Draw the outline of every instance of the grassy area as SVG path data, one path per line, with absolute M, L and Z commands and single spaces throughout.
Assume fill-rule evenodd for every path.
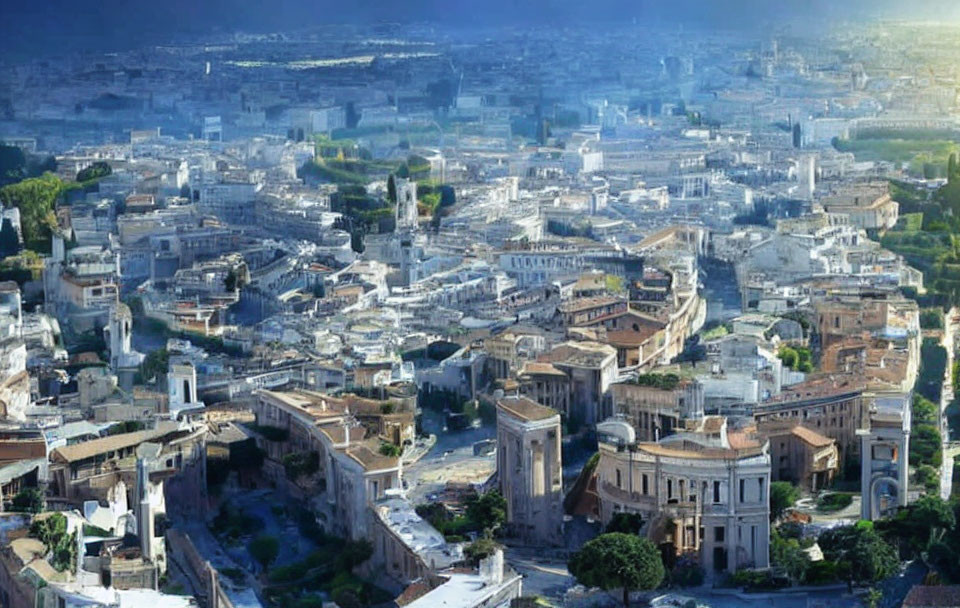
M 706 342 L 722 338 L 730 333 L 725 325 L 720 324 L 710 329 L 705 331 L 701 335 L 701 341 Z
M 634 383 L 641 386 L 645 386 L 657 388 L 663 390 L 674 390 L 680 382 L 680 378 L 677 374 L 669 373 L 664 374 L 652 373 L 639 374 L 635 379 Z
M 909 172 L 914 175 L 929 178 L 945 177 L 947 161 L 950 155 L 957 152 L 960 147 L 955 141 L 944 139 L 877 137 L 882 134 L 866 133 L 855 139 L 835 139 L 833 143 L 837 151 L 853 153 L 858 161 L 884 161 L 896 163 L 909 163 Z
M 924 307 L 939 306 L 943 307 L 960 302 L 960 237 L 949 232 L 949 225 L 942 221 L 929 221 L 922 231 L 910 232 L 899 230 L 889 231 L 880 238 L 880 242 L 883 247 L 902 256 L 907 263 L 922 272 L 927 293 L 922 295 L 911 293 L 906 294 L 916 299 Z M 928 216 L 924 213 L 924 223 Z
M 348 159 L 326 158 L 318 156 L 313 162 L 309 162 L 301 167 L 300 176 L 311 177 L 320 181 L 336 184 L 365 185 L 376 179 L 385 179 L 388 174 L 396 168 L 397 164 L 359 159 Z
M 817 510 L 824 513 L 827 513 L 839 511 L 851 505 L 853 498 L 853 493 L 838 493 L 824 494 L 817 500 Z
M 923 224 L 924 214 L 921 212 L 904 214 L 899 217 L 896 229 L 908 233 L 921 231 Z

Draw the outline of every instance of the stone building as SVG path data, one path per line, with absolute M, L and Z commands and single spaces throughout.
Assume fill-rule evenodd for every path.
M 857 432 L 862 443 L 861 454 L 861 518 L 871 520 L 891 515 L 900 507 L 906 506 L 909 474 L 909 443 L 911 424 L 911 398 L 909 394 L 878 395 L 869 414 L 867 426 Z
M 759 434 L 770 442 L 771 471 L 772 481 L 786 481 L 799 486 L 805 491 L 814 494 L 826 487 L 831 483 L 839 468 L 839 453 L 836 446 L 836 441 L 802 425 L 797 425 L 789 421 L 783 424 L 772 423 L 759 427 Z
M 530 544 L 558 545 L 563 543 L 563 501 L 560 416 L 555 410 L 543 406 L 525 397 L 505 397 L 497 402 L 497 433 L 498 441 L 497 470 L 500 489 L 507 502 L 507 525 L 511 532 Z
M 641 533 L 674 555 L 695 552 L 706 571 L 735 571 L 742 568 L 765 568 L 769 566 L 769 506 L 770 460 L 767 444 L 742 431 L 728 430 L 726 418 L 707 417 L 686 422 L 682 430 L 657 442 L 640 442 L 629 422 L 615 419 L 598 424 L 599 454 L 596 484 L 602 522 L 608 523 L 616 513 L 639 513 L 645 523 Z
M 851 466 L 858 461 L 861 444 L 856 431 L 864 426 L 868 409 L 863 382 L 849 374 L 816 378 L 790 387 L 776 397 L 763 402 L 754 408 L 754 419 L 760 425 L 771 422 L 799 424 L 836 441 L 840 466 Z
M 625 417 L 633 427 L 639 441 L 654 441 L 671 434 L 679 427 L 683 419 L 703 417 L 704 397 L 703 385 L 696 380 L 682 378 L 668 374 L 642 374 L 624 382 L 619 382 L 611 386 L 615 414 Z
M 565 416 L 570 417 L 570 379 L 568 375 L 551 364 L 529 361 L 522 366 L 517 378 L 521 394 L 545 406 L 556 410 Z
M 256 392 L 255 416 L 258 427 L 275 427 L 274 435 L 257 437 L 258 446 L 266 452 L 265 474 L 273 478 L 276 483 L 287 483 L 288 476 L 283 465 L 285 457 L 315 458 L 315 471 L 308 471 L 295 490 L 324 498 L 312 501 L 313 506 L 326 510 L 321 514 L 327 523 L 328 532 L 353 539 L 368 538 L 371 524 L 371 507 L 376 501 L 385 497 L 388 491 L 400 487 L 401 464 L 399 457 L 382 455 L 379 451 L 379 439 L 367 436 L 367 430 L 349 411 L 342 400 L 332 399 L 323 394 L 305 390 L 285 392 L 260 390 Z

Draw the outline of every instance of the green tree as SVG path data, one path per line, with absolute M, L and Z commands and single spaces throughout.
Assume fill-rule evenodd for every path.
M 568 564 L 569 569 L 578 582 L 589 587 L 597 587 L 607 590 L 622 588 L 624 607 L 629 606 L 629 593 L 634 590 L 648 590 L 657 588 L 664 579 L 665 571 L 660 554 L 655 545 L 649 540 L 635 535 L 619 533 L 609 533 L 600 536 L 588 542 L 572 556 Z
M 917 466 L 915 473 L 915 482 L 922 485 L 927 493 L 934 494 L 939 490 L 940 484 L 938 470 L 929 465 L 924 464 Z
M 800 493 L 799 489 L 788 482 L 777 481 L 770 484 L 770 515 L 771 521 L 776 521 L 782 517 L 787 509 L 793 506 L 800 497 Z
M 16 207 L 20 210 L 22 234 L 28 248 L 38 251 L 44 251 L 49 247 L 51 232 L 58 226 L 54 212 L 55 204 L 62 191 L 62 183 L 55 175 L 47 173 L 40 177 L 27 179 L 15 184 L 11 184 L 0 188 L 0 202 L 7 207 Z
M 794 369 L 798 366 L 799 358 L 797 351 L 787 346 L 782 346 L 778 352 L 778 356 L 787 368 Z
M 279 553 L 279 542 L 277 538 L 269 535 L 260 535 L 251 542 L 248 548 L 250 553 L 261 565 L 265 571 L 276 559 Z
M 854 526 L 839 527 L 828 530 L 821 534 L 818 541 L 826 559 L 849 564 L 849 568 L 846 572 L 851 582 L 870 583 L 878 581 L 895 574 L 899 566 L 899 558 L 896 549 L 880 537 L 873 527 L 862 522 Z
M 616 532 L 630 534 L 639 534 L 643 524 L 643 520 L 641 515 L 637 513 L 631 513 L 619 512 L 614 514 L 604 531 L 607 533 L 612 533 Z
M 864 597 L 864 601 L 867 608 L 876 608 L 879 604 L 883 597 L 883 592 L 875 588 L 870 588 L 866 593 Z
M 140 365 L 139 374 L 141 382 L 148 382 L 166 373 L 169 366 L 169 353 L 165 348 L 161 348 L 148 353 Z
M 45 504 L 45 499 L 41 489 L 35 488 L 26 488 L 18 492 L 14 497 L 12 501 L 13 510 L 32 513 L 39 513 L 43 511 Z
M 942 462 L 942 436 L 938 427 L 928 423 L 914 425 L 909 441 L 909 461 L 917 465 L 924 464 L 939 467 Z
M 106 161 L 96 161 L 89 166 L 81 170 L 77 173 L 76 180 L 78 182 L 86 182 L 88 181 L 102 178 L 112 174 L 112 168 Z
M 940 308 L 923 309 L 920 314 L 920 325 L 922 329 L 943 329 L 943 312 Z
M 878 531 L 886 535 L 894 537 L 900 542 L 900 546 L 909 551 L 911 556 L 919 556 L 932 544 L 948 536 L 953 536 L 957 523 L 954 505 L 943 500 L 937 494 L 928 494 L 898 511 L 894 517 L 878 523 Z
M 373 555 L 373 548 L 369 541 L 365 539 L 355 541 L 346 541 L 342 547 L 337 557 L 337 561 L 338 567 L 342 570 L 351 571 L 356 567 L 367 561 Z
M 391 204 L 396 204 L 397 200 L 396 179 L 394 175 L 390 174 L 387 181 L 387 199 Z
M 771 535 L 771 545 L 770 554 L 772 563 L 784 570 L 794 585 L 803 580 L 810 564 L 810 560 L 796 538 L 784 538 L 775 528 Z
M 501 546 L 488 536 L 482 536 L 465 548 L 464 553 L 467 557 L 472 565 L 477 566 L 482 559 L 487 558 L 498 550 Z
M 960 539 L 953 538 L 952 542 L 940 541 L 933 543 L 928 547 L 925 561 L 938 572 L 943 580 L 952 584 L 956 584 L 960 583 Z
M 506 520 L 506 500 L 498 490 L 492 490 L 470 500 L 467 505 L 466 512 L 467 517 L 481 530 L 496 531 Z
M 379 453 L 382 455 L 396 458 L 401 456 L 402 452 L 402 448 L 390 442 L 385 441 L 381 441 L 379 449 Z
M 939 414 L 939 409 L 934 403 L 919 394 L 914 392 L 911 411 L 913 423 L 932 423 L 938 420 Z
M 53 513 L 45 517 L 34 518 L 30 528 L 30 536 L 38 539 L 44 544 L 47 551 L 51 556 L 51 565 L 59 572 L 73 570 L 77 557 L 77 551 L 76 532 L 68 535 L 66 517 L 61 513 Z

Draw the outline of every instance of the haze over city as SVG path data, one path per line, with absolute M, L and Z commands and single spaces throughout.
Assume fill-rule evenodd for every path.
M 0 608 L 127 608 L 769 608 L 957 608 L 960 604 L 960 359 L 960 9 L 954 2 L 697 0 L 306 1 L 8 1 L 0 19 Z

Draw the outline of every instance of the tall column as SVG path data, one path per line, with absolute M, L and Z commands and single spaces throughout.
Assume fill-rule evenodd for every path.
M 868 520 L 872 520 L 872 500 L 871 481 L 872 463 L 871 436 L 868 430 L 864 432 L 861 436 L 861 519 Z

